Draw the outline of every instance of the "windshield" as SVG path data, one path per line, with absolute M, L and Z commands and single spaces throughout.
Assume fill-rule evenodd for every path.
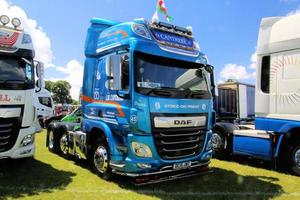
M 176 98 L 210 98 L 210 94 L 208 85 L 207 72 L 203 69 L 203 65 L 195 63 L 188 62 L 155 56 L 137 52 L 135 54 L 135 87 L 136 91 L 145 95 L 156 96 L 160 96 Z
M 4 55 L 0 55 L 0 89 L 30 89 L 34 88 L 34 76 L 32 64 L 32 61 L 24 58 Z

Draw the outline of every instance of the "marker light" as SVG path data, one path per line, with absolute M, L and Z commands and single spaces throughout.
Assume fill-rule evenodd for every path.
M 20 19 L 16 18 L 13 18 L 11 21 L 12 25 L 16 28 L 20 26 L 21 24 L 21 23 Z
M 192 26 L 187 26 L 186 29 L 188 30 L 188 34 L 191 35 L 192 35 L 193 30 Z
M 133 23 L 135 24 L 132 25 L 132 29 L 134 33 L 140 36 L 151 40 L 150 34 L 149 32 L 144 25 L 140 24 Z
M 5 26 L 5 25 L 9 23 L 10 21 L 9 17 L 6 15 L 1 15 L 0 18 L 1 23 Z

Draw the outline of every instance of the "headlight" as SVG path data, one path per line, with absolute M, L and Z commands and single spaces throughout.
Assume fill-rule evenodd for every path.
M 33 143 L 34 143 L 34 134 L 29 135 L 25 136 L 21 142 L 21 145 L 19 146 L 23 147 L 27 146 Z
M 0 21 L 3 25 L 4 26 L 10 22 L 10 20 L 8 16 L 6 15 L 1 15 L 0 17 Z
M 149 147 L 146 145 L 142 143 L 134 142 L 132 142 L 132 149 L 136 156 L 141 157 L 152 157 L 152 153 Z
M 150 34 L 146 27 L 144 25 L 140 24 L 133 23 L 135 24 L 132 25 L 132 29 L 134 33 L 140 36 L 151 40 Z
M 13 18 L 11 21 L 11 22 L 15 28 L 19 27 L 21 24 L 21 23 L 20 19 L 16 18 Z

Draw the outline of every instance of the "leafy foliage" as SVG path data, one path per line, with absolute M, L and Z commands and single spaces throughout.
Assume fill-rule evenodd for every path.
M 55 82 L 51 81 L 46 81 L 45 84 L 45 88 L 51 92 L 52 93 L 52 97 L 55 103 L 69 104 L 73 102 L 70 93 L 71 86 L 70 83 L 64 80 L 60 80 Z

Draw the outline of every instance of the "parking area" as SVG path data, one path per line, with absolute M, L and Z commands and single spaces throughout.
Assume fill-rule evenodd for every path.
M 14 161 L 0 160 L 0 199 L 11 199 L 15 198 L 34 199 L 141 199 L 300 199 L 300 178 L 298 177 L 271 170 L 267 165 L 254 164 L 250 166 L 245 163 L 241 164 L 236 161 L 224 161 L 213 159 L 211 166 L 215 173 L 207 175 L 146 186 L 138 187 L 131 185 L 124 177 L 116 176 L 109 182 L 103 180 L 99 178 L 90 171 L 86 162 L 63 158 L 49 152 L 45 146 L 45 130 L 36 135 L 36 152 L 34 160 L 20 160 Z

